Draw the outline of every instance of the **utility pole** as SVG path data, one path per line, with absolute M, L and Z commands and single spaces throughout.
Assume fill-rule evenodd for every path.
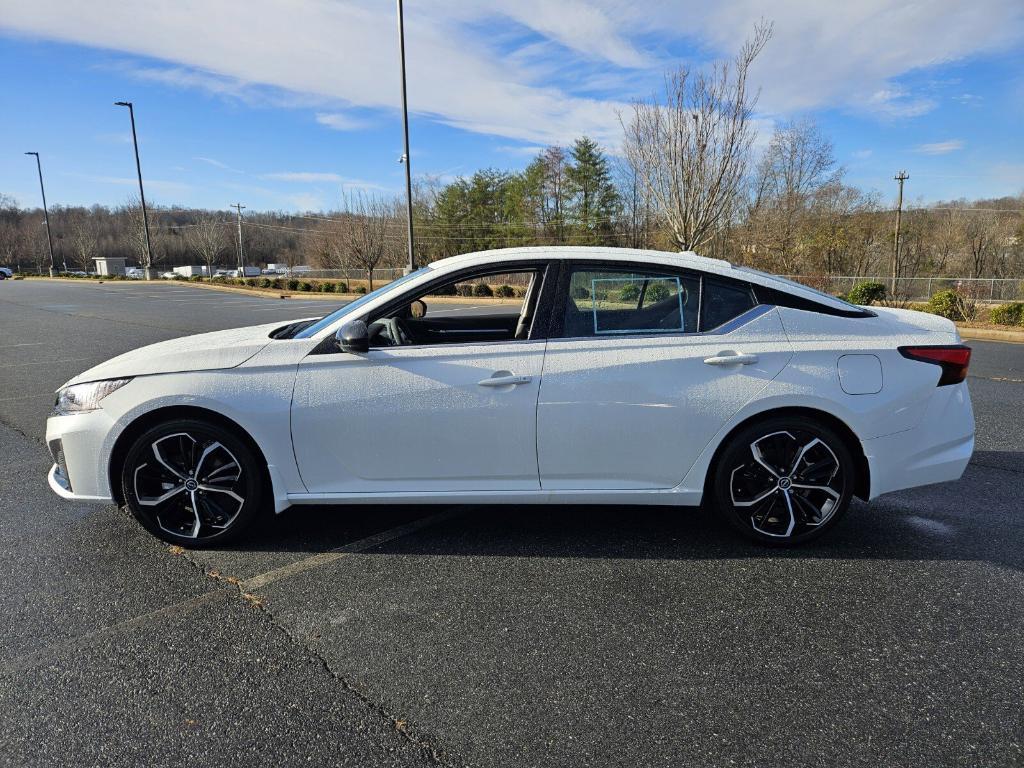
M 244 263 L 243 256 L 242 233 L 242 225 L 241 210 L 247 207 L 239 203 L 235 203 L 230 207 L 235 207 L 237 212 L 238 247 L 238 277 L 244 277 Z
M 126 107 L 129 109 L 139 188 L 146 244 L 146 263 L 144 267 L 144 279 L 150 280 L 154 278 L 152 252 L 147 209 L 144 194 L 140 160 L 132 102 L 118 101 L 114 105 Z
M 407 98 L 403 4 L 403 0 L 397 0 L 397 9 L 401 72 L 401 90 L 404 136 L 404 153 L 399 161 L 405 164 L 407 212 L 407 224 L 408 258 L 407 271 L 412 273 L 416 268 L 414 248 L 411 171 Z
M 53 250 L 51 233 L 42 174 L 40 157 L 38 152 L 25 152 L 26 155 L 33 155 L 36 159 L 44 212 L 44 218 L 47 234 L 48 250 L 50 261 L 49 276 L 53 277 L 55 273 Z
M 898 182 L 898 196 L 894 242 L 893 254 L 891 266 L 891 294 L 895 296 L 897 283 L 901 229 L 901 220 L 904 182 L 910 178 L 906 171 L 902 170 L 893 178 Z

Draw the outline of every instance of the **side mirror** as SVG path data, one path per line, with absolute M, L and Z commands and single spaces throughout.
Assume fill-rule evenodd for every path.
M 343 325 L 337 332 L 335 336 L 336 342 L 340 351 L 348 353 L 366 353 L 369 349 L 369 341 L 367 325 L 363 320 L 353 320 Z

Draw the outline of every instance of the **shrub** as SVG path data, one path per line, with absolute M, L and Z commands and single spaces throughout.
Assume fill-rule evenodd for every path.
M 273 287 L 274 281 L 269 278 L 263 278 L 259 279 L 257 285 L 262 288 L 269 288 Z
M 990 317 L 991 322 L 1004 325 L 1009 325 L 1024 326 L 1024 302 L 1013 302 L 995 307 L 991 310 Z
M 494 295 L 500 298 L 510 298 L 514 296 L 514 291 L 512 287 L 508 285 L 500 285 L 496 290 Z
M 203 280 L 204 278 L 200 275 L 194 275 L 189 277 L 189 280 L 193 282 L 199 282 Z
M 485 283 L 478 283 L 473 288 L 473 295 L 477 297 L 494 297 L 494 292 L 490 286 Z
M 285 284 L 288 290 L 298 290 L 300 281 L 294 278 L 289 278 Z
M 656 303 L 668 299 L 671 295 L 671 290 L 667 282 L 659 280 L 649 283 L 645 296 L 645 302 Z
M 320 291 L 326 293 L 332 293 L 336 291 L 336 284 L 332 282 L 325 282 L 320 284 Z
M 958 291 L 950 289 L 937 292 L 931 297 L 924 311 L 941 316 L 954 321 L 962 321 L 973 317 L 974 312 L 966 298 Z
M 431 295 L 442 296 L 453 296 L 457 294 L 456 283 L 447 283 L 437 288 L 431 292 Z
M 468 284 L 457 284 L 457 295 L 464 297 L 471 297 L 473 294 L 473 285 L 466 283 Z
M 846 300 L 851 303 L 858 305 L 871 305 L 874 303 L 883 301 L 886 297 L 887 293 L 885 285 L 877 282 L 862 282 L 855 285 L 847 295 Z
M 246 285 L 250 287 L 256 287 L 258 284 L 258 278 L 245 278 L 242 282 Z
M 572 298 L 577 299 L 590 299 L 590 291 L 586 288 L 582 286 L 577 286 L 572 289 L 571 294 Z
M 629 282 L 619 290 L 619 297 L 621 302 L 635 303 L 639 299 L 640 291 L 640 285 L 636 282 Z
M 349 287 L 347 283 L 343 282 L 338 282 L 336 285 L 336 291 L 339 293 L 345 293 L 349 292 Z
M 298 289 L 303 292 L 309 292 L 313 290 L 313 284 L 308 281 L 300 281 L 298 287 Z
M 367 288 L 364 286 L 358 286 L 354 289 L 354 293 L 362 295 L 365 295 L 367 292 Z
M 284 284 L 282 278 L 273 278 L 271 281 L 271 287 L 276 290 L 282 289 Z
M 525 298 L 527 291 L 527 289 L 523 287 L 515 287 L 515 297 L 520 298 Z

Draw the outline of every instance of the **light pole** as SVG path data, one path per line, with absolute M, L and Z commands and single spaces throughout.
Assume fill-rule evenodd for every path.
M 50 261 L 49 273 L 52 278 L 55 273 L 53 250 L 49 219 L 42 174 L 40 157 L 38 152 L 25 152 L 25 154 L 35 156 L 37 163 L 37 168 L 40 184 L 44 213 L 44 219 L 46 227 L 48 247 Z
M 238 244 L 238 277 L 242 278 L 245 277 L 244 272 L 243 247 L 242 242 L 242 227 L 241 210 L 247 207 L 240 203 L 236 203 L 231 205 L 236 208 L 237 214 Z
M 146 263 L 144 267 L 144 275 L 147 280 L 153 279 L 152 252 L 147 209 L 144 194 L 141 168 L 132 102 L 118 101 L 115 105 L 129 108 L 133 142 L 137 171 L 146 245 Z
M 398 27 L 401 70 L 401 87 L 404 139 L 404 153 L 401 160 L 405 166 L 407 210 L 407 223 L 408 257 L 407 271 L 412 273 L 416 268 L 414 250 L 413 215 L 412 204 L 411 169 L 410 155 L 406 79 L 403 1 L 397 0 Z

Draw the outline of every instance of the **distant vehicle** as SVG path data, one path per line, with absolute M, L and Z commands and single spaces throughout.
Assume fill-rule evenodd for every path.
M 208 274 L 208 270 L 206 266 L 181 266 L 173 268 L 173 272 L 178 275 L 188 278 L 198 276 L 205 276 Z
M 69 276 L 78 277 L 88 277 L 88 273 L 84 271 L 76 270 L 68 270 L 68 271 L 61 273 Z
M 132 279 L 143 279 L 145 276 L 145 272 L 142 268 L 136 267 L 129 267 L 125 269 L 125 277 Z
M 10 268 L 4 267 L 0 267 L 0 280 L 6 279 L 13 278 L 13 272 Z
M 160 278 L 165 279 L 173 279 L 180 276 L 172 270 L 173 271 L 165 271 L 160 274 Z
M 706 505 L 739 532 L 764 543 L 799 543 L 833 528 L 856 495 L 868 501 L 888 492 L 960 478 L 973 453 L 975 424 L 966 380 L 970 356 L 951 320 L 906 309 L 856 306 L 785 279 L 692 254 L 594 247 L 538 247 L 474 253 L 443 259 L 394 281 L 322 318 L 275 323 L 166 341 L 116 357 L 77 376 L 59 389 L 45 435 L 54 461 L 48 482 L 57 495 L 74 500 L 125 505 L 148 531 L 168 542 L 196 548 L 235 539 L 267 508 L 280 512 L 292 504 L 463 503 Z M 514 272 L 528 285 L 520 307 L 479 314 L 430 314 L 425 302 L 459 285 L 495 282 Z

